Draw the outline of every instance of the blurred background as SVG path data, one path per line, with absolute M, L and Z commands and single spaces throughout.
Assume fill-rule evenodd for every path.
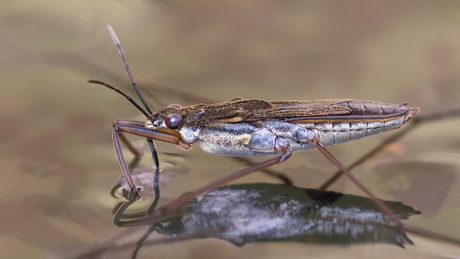
M 111 140 L 112 122 L 118 118 L 145 120 L 139 112 L 120 96 L 100 86 L 87 84 L 88 79 L 104 80 L 134 95 L 120 57 L 106 29 L 110 23 L 118 34 L 133 73 L 148 101 L 156 106 L 177 103 L 184 105 L 210 100 L 225 101 L 235 97 L 266 99 L 298 99 L 349 98 L 395 103 L 406 102 L 421 109 L 421 115 L 460 107 L 460 2 L 448 0 L 432 1 L 260 1 L 84 1 L 19 1 L 0 1 L 0 164 L 2 180 L 0 184 L 0 254 L 2 258 L 61 258 L 88 251 L 115 237 L 121 242 L 135 242 L 147 227 L 127 231 L 112 224 L 112 210 L 117 201 L 109 193 L 121 174 Z M 408 220 L 409 224 L 460 240 L 460 181 L 460 118 L 426 123 L 353 172 L 381 199 L 402 201 L 423 213 Z M 319 257 L 324 258 L 419 258 L 460 257 L 460 248 L 410 235 L 416 245 L 404 249 L 390 245 L 326 246 L 297 243 L 261 243 L 237 247 L 225 241 L 214 239 L 195 240 L 181 243 L 143 247 L 138 258 L 277 258 L 284 256 L 291 258 Z M 162 204 L 186 191 L 194 189 L 246 166 L 227 157 L 204 154 L 199 148 L 186 152 L 168 144 L 157 143 L 162 163 L 177 165 L 162 180 Z M 288 174 L 296 186 L 315 188 L 335 172 L 335 168 L 318 151 L 296 152 L 288 162 L 272 169 Z M 348 164 L 393 133 L 387 133 L 329 148 L 341 162 Z M 351 194 L 364 195 L 344 178 L 331 189 Z M 236 182 L 278 182 L 258 172 Z M 108 251 L 102 258 L 130 258 L 131 249 L 115 252 Z M 148 167 L 154 164 L 147 154 L 141 165 Z M 138 147 L 143 147 L 145 140 L 132 138 Z M 152 239 L 163 238 L 158 233 Z

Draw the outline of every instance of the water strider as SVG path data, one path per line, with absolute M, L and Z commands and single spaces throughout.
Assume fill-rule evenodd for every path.
M 121 226 L 152 224 L 181 208 L 184 202 L 191 201 L 215 188 L 239 177 L 271 166 L 284 161 L 295 151 L 305 149 L 317 148 L 341 170 L 336 175 L 320 187 L 321 191 L 325 189 L 343 172 L 368 195 L 399 229 L 432 238 L 458 244 L 458 241 L 401 224 L 399 218 L 358 181 L 350 172 L 327 151 L 323 146 L 340 143 L 400 127 L 418 113 L 419 108 L 409 108 L 406 103 L 400 104 L 386 104 L 377 102 L 349 100 L 279 101 L 249 100 L 241 98 L 235 98 L 227 102 L 206 105 L 202 104 L 184 107 L 173 105 L 154 111 L 147 105 L 134 82 L 119 42 L 110 26 L 109 31 L 120 52 L 133 85 L 145 108 L 143 108 L 121 91 L 101 81 L 90 80 L 90 82 L 103 85 L 123 95 L 147 117 L 146 122 L 121 120 L 115 122 L 112 136 L 119 161 L 132 199 L 122 206 L 116 216 L 115 221 Z M 158 160 L 152 138 L 175 144 L 180 148 L 189 149 L 199 142 L 203 150 L 214 154 L 238 156 L 258 156 L 279 155 L 279 156 L 237 172 L 184 195 L 160 208 L 155 208 L 159 197 L 159 188 L 155 188 L 155 201 L 149 210 L 134 217 L 123 215 L 123 211 L 134 201 L 138 190 L 123 157 L 120 140 L 139 158 L 139 152 L 128 142 L 123 133 L 127 133 L 146 137 L 153 154 L 158 173 Z M 423 122 L 458 115 L 459 109 L 447 112 L 425 116 L 418 116 L 410 126 L 403 129 L 350 166 L 349 170 L 372 156 L 386 145 L 396 140 Z
M 239 177 L 285 161 L 296 151 L 316 148 L 370 197 L 385 214 L 397 225 L 403 226 L 397 216 L 383 203 L 379 200 L 346 169 L 339 161 L 328 152 L 325 146 L 341 143 L 386 131 L 399 128 L 419 112 L 419 108 L 410 108 L 407 103 L 395 104 L 347 99 L 335 99 L 304 101 L 279 101 L 249 100 L 238 97 L 226 102 L 211 104 L 199 104 L 185 107 L 170 105 L 152 112 L 139 91 L 130 71 L 118 39 L 111 27 L 108 26 L 109 32 L 118 48 L 133 86 L 145 109 L 121 91 L 101 81 L 91 80 L 89 82 L 103 85 L 126 97 L 132 104 L 146 116 L 146 121 L 119 120 L 115 122 L 112 134 L 115 149 L 125 179 L 129 187 L 129 199 L 135 199 L 138 191 L 124 159 L 120 139 L 138 159 L 139 153 L 130 143 L 123 134 L 131 134 L 146 137 L 158 167 L 158 160 L 152 139 L 172 143 L 183 149 L 191 149 L 197 142 L 205 152 L 221 155 L 238 156 L 278 156 L 229 175 L 195 191 L 185 195 L 162 208 L 152 211 L 153 215 L 159 215 L 178 207 L 183 203 Z

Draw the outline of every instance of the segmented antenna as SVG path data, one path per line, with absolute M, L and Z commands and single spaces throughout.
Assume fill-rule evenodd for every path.
M 124 54 L 124 52 L 120 44 L 120 42 L 113 29 L 109 24 L 107 28 L 112 38 L 112 39 L 117 47 L 122 58 L 124 62 L 126 70 L 134 88 L 139 98 L 150 115 L 151 113 L 152 115 L 152 111 L 147 104 L 142 96 L 132 75 Z M 150 116 L 146 116 L 149 117 L 150 119 Z
M 142 107 L 129 96 L 120 90 L 114 87 L 109 84 L 102 81 L 96 80 L 88 80 L 89 83 L 98 84 L 102 85 L 112 90 L 113 90 L 123 96 L 129 101 L 140 111 L 148 118 L 150 119 L 151 117 L 151 115 L 146 112 Z

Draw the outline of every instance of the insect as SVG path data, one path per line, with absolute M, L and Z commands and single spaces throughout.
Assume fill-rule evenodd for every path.
M 108 30 L 120 53 L 133 86 L 144 108 L 123 92 L 108 84 L 97 80 L 89 80 L 89 82 L 103 85 L 119 93 L 129 100 L 146 117 L 146 121 L 117 120 L 112 131 L 113 142 L 124 177 L 128 185 L 129 199 L 134 199 L 138 191 L 122 152 L 121 141 L 125 144 L 132 153 L 139 157 L 139 153 L 126 138 L 123 134 L 131 134 L 147 138 L 157 167 L 159 163 L 153 140 L 157 140 L 172 143 L 183 149 L 190 149 L 198 142 L 204 151 L 213 154 L 232 156 L 278 156 L 229 175 L 193 192 L 185 195 L 165 208 L 156 212 L 161 214 L 165 210 L 177 208 L 182 203 L 239 177 L 285 161 L 296 151 L 316 148 L 376 203 L 376 204 L 396 225 L 403 226 L 398 217 L 383 203 L 379 200 L 363 185 L 327 150 L 325 146 L 341 143 L 386 131 L 397 129 L 409 121 L 419 112 L 419 108 L 411 108 L 405 103 L 395 104 L 347 99 L 335 99 L 304 101 L 279 101 L 249 100 L 238 97 L 226 102 L 211 104 L 200 104 L 184 107 L 175 104 L 153 111 L 149 107 L 140 93 L 131 73 L 119 41 L 113 29 L 108 25 Z

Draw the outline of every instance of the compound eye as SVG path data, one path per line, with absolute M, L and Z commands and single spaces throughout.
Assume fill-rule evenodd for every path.
M 182 126 L 183 121 L 181 116 L 176 114 L 168 114 L 164 120 L 166 127 L 170 129 L 176 129 Z

